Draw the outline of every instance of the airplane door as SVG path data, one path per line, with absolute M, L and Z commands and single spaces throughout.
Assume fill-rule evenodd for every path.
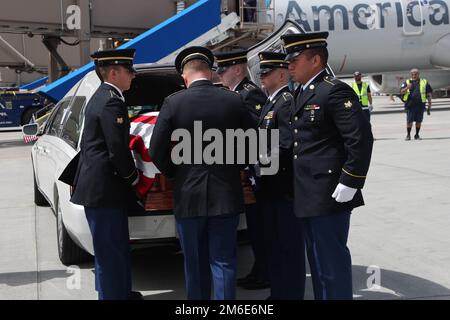
M 406 36 L 410 36 L 419 35 L 423 34 L 424 18 L 425 5 L 427 4 L 428 0 L 401 0 L 400 2 L 402 7 L 403 25 L 403 34 Z
M 250 79 L 260 86 L 259 75 L 258 77 L 259 67 L 259 58 L 258 53 L 262 51 L 284 52 L 280 37 L 285 34 L 300 33 L 305 33 L 302 27 L 292 20 L 287 19 L 282 26 L 275 31 L 268 37 L 262 41 L 258 43 L 249 49 L 247 54 L 249 74 L 252 79 Z

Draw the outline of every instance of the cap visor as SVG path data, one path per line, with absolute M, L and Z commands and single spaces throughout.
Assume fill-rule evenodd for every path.
M 263 68 L 257 73 L 260 75 L 264 75 L 269 73 L 274 69 L 270 68 Z
M 226 67 L 218 67 L 216 71 L 216 73 L 220 75 L 220 74 L 224 73 L 227 69 Z
M 302 52 L 293 52 L 288 54 L 287 55 L 285 59 L 285 61 L 291 62 L 289 61 L 291 61 Z

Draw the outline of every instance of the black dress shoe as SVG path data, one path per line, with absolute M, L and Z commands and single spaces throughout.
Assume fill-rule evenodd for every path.
M 135 291 L 131 291 L 129 295 L 128 300 L 144 300 L 144 299 L 143 295 L 139 292 Z
M 247 282 L 239 286 L 241 287 L 248 290 L 256 290 L 265 289 L 270 287 L 270 283 L 267 281 L 266 281 L 255 279 L 255 280 Z

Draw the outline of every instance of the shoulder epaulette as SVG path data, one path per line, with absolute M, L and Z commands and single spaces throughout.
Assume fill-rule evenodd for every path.
M 243 88 L 248 91 L 255 89 L 257 88 L 252 84 L 251 83 L 247 83 L 243 85 Z
M 338 83 L 339 80 L 336 78 L 332 76 L 328 75 L 323 78 L 323 80 L 327 83 L 333 86 Z

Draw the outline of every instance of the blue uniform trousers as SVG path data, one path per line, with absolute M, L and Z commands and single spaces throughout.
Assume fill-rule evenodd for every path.
M 351 256 L 347 244 L 350 222 L 351 212 L 343 212 L 343 213 L 307 218 L 300 218 L 304 231 L 306 242 L 307 253 L 310 266 L 315 298 L 317 300 L 328 300 L 332 299 L 343 300 L 350 300 L 353 298 L 352 291 L 352 269 Z
M 262 209 L 264 221 L 264 227 L 266 238 L 266 245 L 268 252 L 269 277 L 271 289 L 271 299 L 296 300 L 302 300 L 304 296 L 306 272 L 305 271 L 305 249 L 303 232 L 300 225 L 301 221 L 294 214 L 292 201 L 283 199 L 275 199 L 273 200 L 267 200 L 262 202 Z
M 371 113 L 369 109 L 367 108 L 363 108 L 364 115 L 365 115 L 369 122 L 370 122 L 371 118 Z
M 262 214 L 262 208 L 259 200 L 257 197 L 257 202 L 254 204 L 246 206 L 246 219 L 247 229 L 248 235 L 254 258 L 254 262 L 250 274 L 252 275 L 261 281 L 267 281 L 269 278 L 267 260 L 267 250 L 265 242 L 263 221 Z
M 124 300 L 128 299 L 131 289 L 131 267 L 129 242 L 128 219 L 127 211 L 123 209 L 111 208 L 91 208 L 85 207 L 85 212 L 93 240 L 95 259 L 95 286 L 100 300 Z
M 192 300 L 209 300 L 211 297 L 211 274 L 213 283 L 215 300 L 230 300 L 235 299 L 236 293 L 237 242 L 237 229 L 239 222 L 239 214 L 234 215 L 224 215 L 209 217 L 200 217 L 176 218 L 177 229 L 184 255 L 185 277 L 187 295 L 187 299 Z

